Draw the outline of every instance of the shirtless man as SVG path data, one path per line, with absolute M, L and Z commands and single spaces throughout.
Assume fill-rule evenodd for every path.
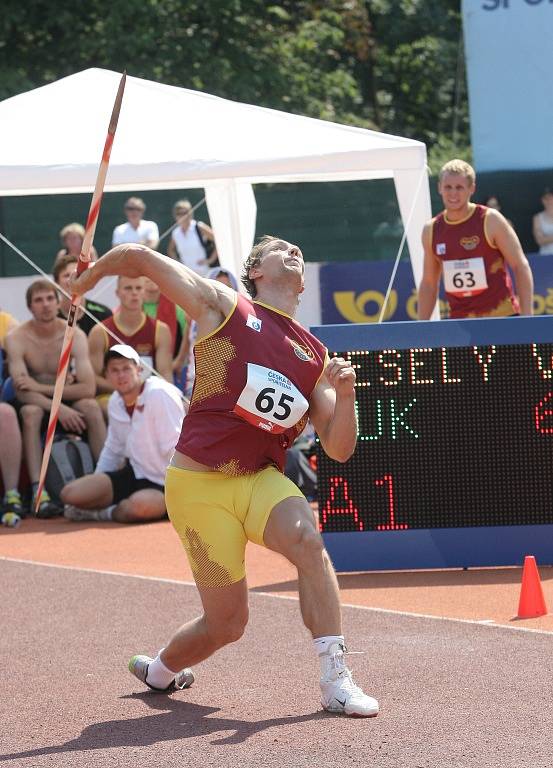
M 41 279 L 33 282 L 27 290 L 26 299 L 27 305 L 33 317 L 13 330 L 6 339 L 6 346 L 9 368 L 14 384 L 22 422 L 24 451 L 30 480 L 33 488 L 32 508 L 35 508 L 35 497 L 39 479 L 42 454 L 40 435 L 51 408 L 58 364 L 62 347 L 66 324 L 63 320 L 57 317 L 59 302 L 57 292 L 48 280 Z M 81 434 L 86 431 L 92 455 L 97 460 L 106 437 L 106 429 L 101 411 L 94 398 L 95 385 L 94 374 L 88 355 L 86 336 L 77 327 L 74 337 L 70 367 L 59 412 L 59 422 L 67 432 Z M 52 502 L 45 490 L 38 511 L 38 517 L 48 517 L 62 512 Z
M 135 278 L 119 277 L 116 292 L 120 305 L 112 317 L 95 326 L 91 331 L 88 338 L 90 359 L 96 376 L 97 394 L 112 394 L 113 388 L 103 375 L 105 351 L 119 342 L 109 331 L 116 333 L 123 343 L 136 349 L 145 367 L 145 377 L 147 377 L 152 366 L 169 382 L 173 384 L 172 341 L 170 330 L 166 323 L 147 317 L 143 310 L 144 294 L 144 278 L 140 277 Z

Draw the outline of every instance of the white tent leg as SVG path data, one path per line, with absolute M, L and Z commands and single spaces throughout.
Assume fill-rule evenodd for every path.
M 394 182 L 402 219 L 407 231 L 407 241 L 409 249 L 415 285 L 417 289 L 422 278 L 424 254 L 421 239 L 423 227 L 426 222 L 432 218 L 430 195 L 426 167 L 418 169 L 394 171 Z M 432 320 L 440 320 L 438 305 L 437 303 L 431 316 Z
M 209 213 L 211 225 L 214 231 L 221 265 L 232 271 L 239 280 L 243 262 L 251 250 L 254 241 L 257 207 L 252 185 L 246 182 L 231 180 L 206 184 L 206 202 Z

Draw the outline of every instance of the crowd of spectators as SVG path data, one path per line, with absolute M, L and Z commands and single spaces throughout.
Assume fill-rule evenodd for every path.
M 3 488 L 2 511 L 3 523 L 13 525 L 33 509 L 41 519 L 65 514 L 70 519 L 95 519 L 99 499 L 109 511 L 109 518 L 121 522 L 132 522 L 160 517 L 165 513 L 160 467 L 168 462 L 167 452 L 176 442 L 184 412 L 184 375 L 190 358 L 190 323 L 183 310 L 168 300 L 151 280 L 119 278 L 116 290 L 117 306 L 113 310 L 96 300 L 86 299 L 77 311 L 71 358 L 60 407 L 56 440 L 69 436 L 86 441 L 97 467 L 89 487 L 102 489 L 107 477 L 115 476 L 113 493 L 93 496 L 93 511 L 81 484 L 68 484 L 59 498 L 53 498 L 46 488 L 36 500 L 44 439 L 70 305 L 69 284 L 83 247 L 85 231 L 80 223 L 69 223 L 59 233 L 61 244 L 52 265 L 53 280 L 35 279 L 28 287 L 26 301 L 31 318 L 22 323 L 5 311 L 0 311 L 1 395 L 0 408 L 0 474 Z M 175 223 L 167 253 L 204 275 L 219 260 L 211 227 L 194 219 L 191 202 L 180 199 L 173 208 Z M 159 225 L 144 218 L 147 207 L 141 198 L 132 196 L 124 203 L 125 222 L 115 227 L 111 243 L 139 242 L 156 249 L 160 246 Z M 136 459 L 137 438 L 121 437 L 137 423 L 141 425 L 143 444 L 148 445 L 151 455 Z M 136 397 L 136 415 L 124 390 L 129 365 Z M 97 260 L 97 252 L 91 247 L 90 259 Z M 127 473 L 137 471 L 131 482 Z M 112 353 L 112 349 L 123 350 L 124 354 Z
M 70 222 L 59 233 L 61 245 L 52 265 L 53 282 L 38 278 L 27 288 L 26 301 L 32 319 L 20 324 L 17 319 L 0 309 L 0 357 L 2 390 L 0 400 L 0 475 L 4 493 L 1 510 L 5 524 L 12 524 L 36 507 L 38 517 L 65 516 L 72 520 L 97 519 L 133 522 L 160 518 L 165 514 L 160 467 L 167 462 L 169 448 L 179 432 L 187 401 L 193 392 L 196 327 L 181 309 L 166 298 L 153 281 L 145 278 L 118 278 L 116 291 L 117 305 L 114 309 L 89 298 L 78 308 L 72 354 L 59 413 L 59 436 L 70 435 L 87 441 L 96 464 L 95 476 L 82 478 L 67 485 L 58 498 L 51 498 L 46 490 L 36 499 L 43 443 L 70 304 L 69 285 L 83 246 L 84 226 Z M 238 280 L 227 268 L 220 267 L 214 233 L 208 225 L 195 219 L 191 201 L 181 198 L 172 207 L 174 222 L 166 249 L 168 255 L 209 279 L 222 281 L 238 291 Z M 113 229 L 112 243 L 137 242 L 162 250 L 157 222 L 145 219 L 146 205 L 141 198 L 132 196 L 123 204 L 126 221 Z M 553 191 L 547 187 L 541 196 L 542 210 L 533 217 L 533 233 L 541 254 L 553 255 Z M 289 476 L 303 474 L 303 484 L 309 497 L 316 497 L 316 475 L 308 459 L 313 447 L 313 435 L 304 436 L 290 456 Z M 482 204 L 501 212 L 500 198 L 493 193 Z M 143 441 L 146 427 L 150 436 L 151 456 L 136 448 Z M 91 260 L 99 258 L 92 247 Z

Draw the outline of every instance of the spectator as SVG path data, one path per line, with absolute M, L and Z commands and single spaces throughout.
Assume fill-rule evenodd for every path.
M 78 259 L 82 250 L 85 233 L 85 229 L 81 224 L 75 223 L 71 223 L 62 228 L 59 234 L 62 243 L 62 247 L 58 252 L 56 256 L 56 261 L 63 256 L 74 256 Z M 94 246 L 91 246 L 89 255 L 92 261 L 96 261 L 98 256 Z
M 534 215 L 533 220 L 533 235 L 536 242 L 539 246 L 539 253 L 543 255 L 553 255 L 553 191 L 549 188 L 545 188 L 542 195 L 541 200 L 544 210 Z
M 65 505 L 64 516 L 73 520 L 111 520 L 122 523 L 133 523 L 161 519 L 166 515 L 164 492 L 165 473 L 179 435 L 184 414 L 180 392 L 172 385 L 157 377 L 151 377 L 143 382 L 140 373 L 140 359 L 136 351 L 128 345 L 117 344 L 110 348 L 104 356 L 105 376 L 114 390 L 109 401 L 108 435 L 94 474 L 82 477 L 66 485 L 60 494 Z
M 69 294 L 70 279 L 75 271 L 75 266 L 78 261 L 78 256 L 67 254 L 57 258 L 53 268 L 53 273 L 54 281 Z M 94 316 L 98 323 L 112 316 L 112 312 L 107 306 L 95 301 L 83 299 L 84 308 Z M 79 308 L 77 315 L 77 326 L 88 336 L 95 324 L 93 319 Z M 58 316 L 63 319 L 67 319 L 71 302 L 65 295 L 60 293 L 60 302 Z
M 179 225 L 173 229 L 168 248 L 168 255 L 178 260 L 201 276 L 207 276 L 209 269 L 218 263 L 218 258 L 213 231 L 207 224 L 195 220 L 192 215 L 192 207 L 190 201 L 184 199 L 176 202 L 173 208 L 173 215 Z
M 118 277 L 116 293 L 121 305 L 111 317 L 93 328 L 89 335 L 89 347 L 90 357 L 96 377 L 97 394 L 111 393 L 113 388 L 103 375 L 105 352 L 119 341 L 110 333 L 115 333 L 122 341 L 136 350 L 147 368 L 144 375 L 149 377 L 152 366 L 168 381 L 172 383 L 172 346 L 170 330 L 166 324 L 148 317 L 143 311 L 144 291 L 144 278 L 134 278 Z
M 156 283 L 148 278 L 144 278 L 144 298 L 143 309 L 146 315 L 155 320 L 160 320 L 168 325 L 172 340 L 173 372 L 179 380 L 188 355 L 188 319 L 182 307 L 176 305 L 163 295 Z
M 2 509 L 2 516 L 7 513 L 16 514 L 20 519 L 23 515 L 23 503 L 18 486 L 21 468 L 22 452 L 22 439 L 16 411 L 10 404 L 2 402 L 0 406 L 0 469 L 5 493 L 3 498 Z
M 185 397 L 191 397 L 195 376 L 195 364 L 193 348 L 197 340 L 197 324 L 194 320 L 190 325 L 188 340 L 188 357 L 184 390 Z M 238 291 L 238 283 L 236 278 L 231 271 L 221 267 L 214 267 L 208 273 L 207 277 L 218 281 L 226 285 L 236 291 Z
M 137 197 L 131 197 L 125 202 L 124 211 L 128 221 L 116 227 L 113 232 L 112 241 L 112 245 L 128 243 L 139 243 L 147 245 L 152 248 L 156 247 L 159 241 L 159 232 L 157 224 L 155 222 L 142 219 L 146 209 L 146 206 L 142 199 Z
M 33 509 L 35 505 L 42 455 L 41 442 L 41 431 L 47 425 L 66 324 L 57 317 L 59 306 L 57 293 L 48 280 L 38 279 L 27 288 L 26 301 L 33 318 L 20 325 L 9 334 L 6 341 L 9 367 L 16 393 L 16 406 L 19 410 L 23 428 L 23 445 L 27 467 L 33 490 Z M 83 332 L 77 328 L 74 336 L 70 366 L 59 411 L 59 422 L 65 431 L 82 435 L 86 432 L 93 457 L 98 458 L 105 439 L 106 431 L 101 411 L 94 397 L 95 384 L 93 370 L 89 360 L 86 338 Z M 48 517 L 61 512 L 43 490 L 38 511 L 38 517 Z
M 446 163 L 440 171 L 438 188 L 445 210 L 424 225 L 422 237 L 424 256 L 423 274 L 418 293 L 419 319 L 426 320 L 430 318 L 437 300 L 440 280 L 443 273 L 446 296 L 450 306 L 450 316 L 454 318 L 531 315 L 533 310 L 533 280 L 531 270 L 516 234 L 500 212 L 470 202 L 475 190 L 475 171 L 467 162 L 456 159 Z M 519 297 L 514 294 L 511 278 L 507 266 L 513 271 Z

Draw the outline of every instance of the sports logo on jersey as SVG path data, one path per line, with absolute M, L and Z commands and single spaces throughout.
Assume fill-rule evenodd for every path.
M 262 325 L 262 321 L 258 318 L 252 314 L 248 314 L 246 325 L 250 328 L 258 332 L 261 332 Z
M 475 249 L 479 245 L 480 241 L 479 237 L 475 235 L 471 237 L 463 237 L 460 241 L 460 245 L 466 250 L 471 251 Z
M 436 248 L 436 253 L 439 257 L 446 254 L 446 244 L 444 243 L 437 243 Z
M 290 339 L 290 342 L 294 350 L 296 356 L 303 361 L 310 361 L 314 359 L 314 354 L 310 348 L 301 345 L 294 341 Z

